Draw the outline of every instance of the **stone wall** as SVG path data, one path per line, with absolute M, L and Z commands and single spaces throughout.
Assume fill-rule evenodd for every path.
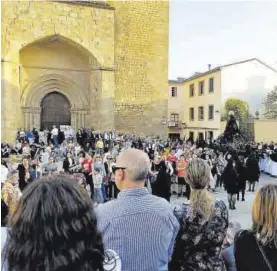
M 115 92 L 115 125 L 117 129 L 126 132 L 131 131 L 148 134 L 156 134 L 165 135 L 167 131 L 167 127 L 162 125 L 161 120 L 167 117 L 167 100 L 168 78 L 168 36 L 169 12 L 168 1 L 108 1 L 115 9 L 115 61 L 116 65 L 115 76 L 116 91 Z
M 42 95 L 35 95 L 32 85 L 37 86 L 36 82 L 41 82 L 41 78 L 45 77 L 49 81 L 44 81 L 45 89 L 39 91 L 47 93 L 48 82 L 51 82 L 51 88 L 55 91 L 59 91 L 71 99 L 70 103 L 76 105 L 71 109 L 72 115 L 71 119 L 75 129 L 84 125 L 99 128 L 114 125 L 114 47 L 114 8 L 100 8 L 92 6 L 74 5 L 65 2 L 37 1 L 2 1 L 2 103 L 2 141 L 12 142 L 19 127 L 29 128 L 33 125 L 40 126 L 39 109 Z M 109 99 L 109 118 L 102 114 L 106 112 L 98 107 L 101 105 L 106 106 Z M 29 105 L 30 95 L 38 98 L 34 101 L 35 107 Z M 68 81 L 76 89 L 64 86 Z M 88 65 L 83 65 L 86 61 L 85 57 L 90 60 Z M 58 44 L 53 47 L 58 38 Z
M 61 65 L 56 59 L 47 63 L 47 67 L 30 67 L 26 64 L 29 60 L 20 58 L 20 52 L 29 46 L 41 42 L 51 42 L 52 37 L 59 37 L 61 41 L 67 43 L 75 49 L 90 55 L 92 60 L 88 68 L 84 67 L 82 72 L 88 73 L 82 80 L 83 87 L 79 90 L 68 87 L 62 91 L 65 95 L 70 90 L 68 97 L 72 97 L 73 92 L 79 91 L 79 95 L 75 95 L 74 101 L 70 100 L 70 104 L 75 104 L 74 112 L 76 120 L 85 115 L 85 119 L 81 122 L 100 130 L 115 128 L 124 132 L 152 133 L 166 135 L 166 127 L 161 124 L 162 119 L 166 118 L 167 112 L 168 45 L 168 24 L 169 18 L 167 1 L 107 1 L 110 5 L 79 4 L 60 1 L 2 1 L 2 129 L 2 141 L 13 142 L 17 128 L 25 126 L 26 114 L 30 115 L 29 124 L 38 124 L 40 99 L 35 101 L 37 107 L 29 109 L 25 103 L 28 99 L 28 90 L 35 97 L 34 90 L 30 86 L 35 85 L 44 76 L 53 81 L 49 76 L 53 75 L 56 81 L 61 78 L 68 78 L 77 86 L 78 82 L 74 78 L 79 71 L 72 70 L 69 72 L 67 65 Z M 89 108 L 85 112 L 83 100 L 87 100 Z M 56 88 L 64 85 L 61 80 L 54 84 Z M 76 122 L 76 129 L 80 125 Z M 27 53 L 32 56 L 32 51 Z M 34 117 L 32 112 L 36 112 Z

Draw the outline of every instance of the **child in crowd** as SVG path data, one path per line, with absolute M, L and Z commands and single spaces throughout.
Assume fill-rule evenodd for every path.
M 94 191 L 94 200 L 97 204 L 102 203 L 103 203 L 103 196 L 101 188 L 102 186 L 103 181 L 103 177 L 100 173 L 100 169 L 99 168 L 95 168 L 92 177 L 93 175 Z

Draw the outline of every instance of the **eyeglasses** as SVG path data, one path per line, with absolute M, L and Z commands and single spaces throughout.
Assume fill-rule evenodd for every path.
M 113 174 L 115 174 L 116 171 L 120 169 L 123 170 L 127 169 L 124 167 L 119 167 L 113 166 L 112 169 Z

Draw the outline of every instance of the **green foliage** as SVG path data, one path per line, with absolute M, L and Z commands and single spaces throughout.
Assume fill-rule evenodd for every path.
M 273 90 L 268 93 L 265 99 L 264 103 L 265 107 L 264 114 L 263 114 L 266 119 L 277 119 L 277 86 L 275 86 Z
M 248 116 L 249 112 L 249 106 L 247 102 L 240 99 L 234 98 L 231 98 L 227 99 L 224 106 L 227 116 L 229 111 L 233 111 L 236 118 L 240 121 L 244 119 Z

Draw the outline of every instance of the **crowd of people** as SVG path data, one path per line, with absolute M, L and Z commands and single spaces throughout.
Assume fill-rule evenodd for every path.
M 6 270 L 60 270 L 198 270 L 277 270 L 276 254 L 277 250 L 277 185 L 272 184 L 261 187 L 255 197 L 252 214 L 253 226 L 250 232 L 240 230 L 236 223 L 229 221 L 229 210 L 236 210 L 236 200 L 245 200 L 245 190 L 254 192 L 261 173 L 266 167 L 266 163 L 277 162 L 277 144 L 252 144 L 239 151 L 218 149 L 212 142 L 161 138 L 119 134 L 114 131 L 106 132 L 96 132 L 91 129 L 81 129 L 76 133 L 69 127 L 62 131 L 54 126 L 52 130 L 30 131 L 19 130 L 14 145 L 2 144 L 1 182 L 2 186 L 1 211 L 2 232 L 7 235 L 3 252 Z M 169 203 L 173 196 L 187 198 L 182 205 L 175 207 Z M 226 190 L 228 205 L 224 201 L 216 200 L 217 192 Z M 247 242 L 252 244 L 251 249 L 246 250 Z M 250 261 L 251 257 L 255 257 L 255 261 Z

